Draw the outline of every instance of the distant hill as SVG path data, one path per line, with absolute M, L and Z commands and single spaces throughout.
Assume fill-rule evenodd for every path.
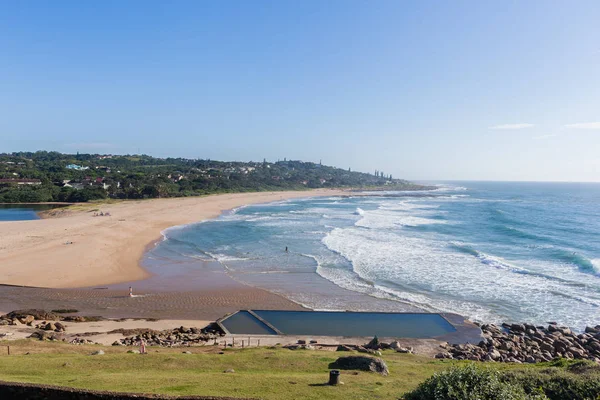
M 296 161 L 260 162 L 226 162 L 209 160 L 176 158 L 157 158 L 145 155 L 64 154 L 56 152 L 39 151 L 0 154 L 0 202 L 12 203 L 23 202 L 83 202 L 105 198 L 130 199 L 195 196 L 215 193 L 287 190 L 303 190 L 311 188 L 339 188 L 409 190 L 422 190 L 431 188 L 388 176 L 378 172 L 370 174 L 342 169 L 309 162 Z

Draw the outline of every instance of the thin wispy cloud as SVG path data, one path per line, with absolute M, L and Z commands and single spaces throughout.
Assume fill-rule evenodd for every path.
M 498 130 L 515 130 L 531 128 L 535 126 L 535 124 L 527 123 L 518 123 L 514 124 L 502 124 L 489 127 L 489 129 Z
M 568 124 L 564 125 L 564 128 L 573 129 L 583 129 L 600 130 L 600 122 L 588 122 L 586 123 L 578 123 Z
M 533 139 L 539 140 L 559 136 L 558 134 L 548 134 L 544 135 L 534 136 Z

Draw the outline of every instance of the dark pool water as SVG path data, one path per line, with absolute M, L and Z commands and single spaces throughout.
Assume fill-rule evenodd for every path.
M 274 335 L 276 332 L 247 311 L 240 311 L 228 318 L 223 322 L 226 327 L 231 333 L 254 334 L 259 334 Z
M 431 338 L 455 332 L 456 328 L 439 314 L 415 313 L 376 313 L 354 312 L 283 311 L 265 310 L 252 310 L 253 313 L 284 334 L 297 335 L 330 336 L 368 336 L 418 338 Z M 274 330 L 247 311 L 241 311 L 221 322 L 232 334 L 275 334 Z

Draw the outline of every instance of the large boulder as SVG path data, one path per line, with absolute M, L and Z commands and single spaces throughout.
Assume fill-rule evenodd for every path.
M 30 315 L 27 315 L 19 319 L 19 321 L 23 324 L 27 325 L 31 325 L 35 319 L 34 316 Z
M 495 349 L 493 349 L 488 352 L 489 357 L 493 360 L 497 360 L 501 359 L 501 355 L 500 352 Z
M 335 362 L 330 364 L 329 369 L 355 370 L 376 372 L 384 376 L 390 375 L 387 365 L 381 358 L 377 358 L 364 356 L 347 356 L 338 358 Z
M 60 340 L 64 337 L 63 336 L 54 332 L 48 331 L 39 330 L 34 332 L 27 338 L 31 338 L 41 340 L 49 340 L 53 341 Z
M 52 331 L 56 330 L 56 327 L 54 323 L 50 322 L 46 324 L 43 329 L 47 331 Z
M 378 350 L 381 348 L 381 344 L 377 336 L 375 336 L 370 342 L 363 346 L 367 349 Z
M 36 320 L 57 321 L 61 320 L 61 316 L 55 313 L 43 310 L 37 309 L 29 309 L 25 310 L 16 310 L 9 313 L 4 316 L 8 319 L 23 319 L 29 317 L 27 316 L 32 316 Z

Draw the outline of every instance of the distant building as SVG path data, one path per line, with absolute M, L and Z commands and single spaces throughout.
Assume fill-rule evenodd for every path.
M 74 164 L 70 164 L 66 166 L 67 169 L 78 170 L 88 170 L 89 168 L 90 167 L 86 167 Z
M 166 177 L 172 180 L 174 182 L 178 182 L 185 178 L 185 176 L 180 174 L 170 174 Z
M 64 187 L 70 187 L 76 190 L 80 190 L 84 189 L 84 184 L 82 183 L 75 182 L 72 182 L 65 184 Z

